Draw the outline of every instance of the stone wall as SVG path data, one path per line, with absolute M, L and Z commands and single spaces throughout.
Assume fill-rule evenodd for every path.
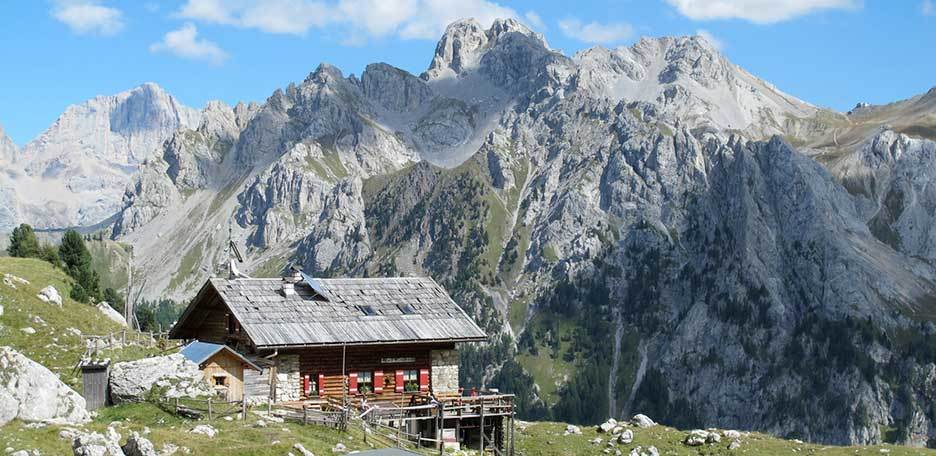
M 277 356 L 277 368 L 276 391 L 275 399 L 277 402 L 292 401 L 296 401 L 301 399 L 301 383 L 299 355 L 281 355 Z
M 449 393 L 458 391 L 459 383 L 459 357 L 457 349 L 449 350 L 431 350 L 431 382 L 433 391 L 437 393 Z

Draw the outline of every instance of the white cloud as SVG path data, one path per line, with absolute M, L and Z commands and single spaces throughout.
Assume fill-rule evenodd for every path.
M 67 25 L 73 32 L 81 34 L 96 34 L 104 36 L 111 36 L 120 32 L 124 26 L 122 13 L 119 9 L 103 6 L 93 0 L 61 0 L 56 2 L 51 13 L 54 18 Z
M 718 50 L 723 50 L 724 46 L 723 42 L 707 30 L 703 29 L 698 29 L 696 32 L 697 35 L 702 37 Z
M 548 28 L 545 23 L 539 15 L 534 11 L 528 11 L 524 14 L 524 18 L 527 24 L 533 28 L 539 31 L 544 31 Z
M 485 0 L 421 0 L 417 14 L 410 18 L 400 31 L 400 36 L 404 38 L 421 39 L 438 39 L 444 31 L 445 27 L 450 23 L 463 18 L 473 18 L 486 27 L 490 26 L 494 20 L 500 18 L 517 17 L 517 13 L 513 10 Z
M 203 60 L 216 65 L 220 64 L 228 57 L 226 53 L 214 43 L 205 39 L 199 39 L 197 29 L 194 24 L 185 24 L 181 28 L 169 32 L 165 34 L 162 41 L 152 44 L 149 48 L 152 53 L 167 52 L 185 58 L 196 60 Z
M 519 17 L 515 11 L 488 0 L 229 0 L 188 0 L 177 13 L 178 17 L 210 23 L 257 29 L 269 33 L 305 35 L 312 29 L 333 26 L 345 28 L 350 38 L 346 41 L 358 43 L 363 38 L 376 38 L 394 35 L 409 39 L 438 39 L 449 23 L 465 17 L 473 17 L 487 27 L 498 17 Z
M 936 15 L 936 7 L 932 0 L 924 0 L 921 5 L 921 11 L 923 15 L 927 16 L 931 16 Z
M 665 0 L 682 14 L 694 20 L 733 19 L 741 19 L 760 24 L 766 24 L 784 21 L 816 11 L 827 9 L 851 9 L 860 7 L 861 0 Z
M 630 37 L 633 33 L 633 27 L 629 24 L 620 22 L 616 23 L 602 23 L 594 22 L 584 23 L 578 19 L 572 18 L 568 18 L 558 22 L 559 28 L 566 36 L 583 42 L 596 44 L 598 43 L 607 44 L 621 41 Z

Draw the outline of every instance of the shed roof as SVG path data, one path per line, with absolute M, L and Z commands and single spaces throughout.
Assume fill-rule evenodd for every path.
M 207 361 L 216 354 L 222 351 L 227 351 L 239 358 L 244 362 L 256 370 L 262 370 L 259 366 L 247 358 L 226 345 L 204 342 L 195 340 L 181 349 L 180 353 L 188 359 L 199 365 Z
M 233 279 L 211 278 L 180 319 L 173 331 L 173 336 L 178 337 L 190 311 L 202 301 L 207 289 L 214 290 L 235 317 L 257 348 L 300 346 L 445 341 L 481 341 L 487 336 L 432 278 L 393 278 L 323 279 L 304 276 L 304 280 L 292 285 L 278 278 L 270 279 L 241 278 Z M 283 287 L 292 288 L 295 293 L 284 293 Z

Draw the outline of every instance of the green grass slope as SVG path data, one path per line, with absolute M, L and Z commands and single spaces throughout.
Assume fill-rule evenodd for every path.
M 102 313 L 92 306 L 74 301 L 68 297 L 71 280 L 64 272 L 41 260 L 5 257 L 0 257 L 0 304 L 4 309 L 0 322 L 0 346 L 10 346 L 59 375 L 63 382 L 80 391 L 80 372 L 73 372 L 85 349 L 79 336 L 67 330 L 73 327 L 85 335 L 105 335 L 122 329 L 119 325 L 104 317 Z M 136 347 L 128 347 L 118 350 L 108 350 L 100 355 L 116 361 L 141 358 L 151 351 Z M 41 301 L 37 296 L 39 291 L 49 285 L 55 287 L 63 297 L 63 307 Z M 30 281 L 29 285 L 14 282 L 15 289 L 3 283 L 3 274 L 9 274 Z M 37 331 L 31 335 L 21 330 L 28 327 Z
M 873 446 L 838 446 L 818 445 L 786 440 L 758 433 L 742 433 L 741 446 L 733 450 L 727 449 L 731 441 L 723 437 L 720 443 L 690 448 L 682 443 L 688 432 L 659 425 L 647 429 L 630 428 L 635 433 L 632 444 L 616 444 L 610 453 L 619 450 L 625 455 L 639 446 L 646 450 L 650 446 L 657 447 L 661 456 L 672 455 L 750 455 L 767 456 L 799 454 L 836 456 L 873 455 L 905 456 L 914 455 L 936 455 L 936 450 L 911 448 L 886 444 Z M 581 435 L 564 435 L 566 424 L 541 422 L 537 423 L 521 423 L 516 434 L 516 448 L 526 455 L 550 456 L 602 454 L 607 447 L 608 434 L 598 433 L 595 427 L 583 427 Z M 601 444 L 590 443 L 594 438 L 602 438 Z

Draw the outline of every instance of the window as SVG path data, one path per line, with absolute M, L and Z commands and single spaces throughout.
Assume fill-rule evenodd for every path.
M 418 370 L 405 370 L 403 374 L 404 392 L 419 392 Z
M 361 394 L 369 394 L 374 391 L 373 374 L 372 372 L 359 372 L 357 378 L 357 382 L 358 392 Z
M 222 375 L 218 375 L 213 377 L 215 387 L 216 386 L 226 386 L 226 379 L 227 377 Z
M 372 305 L 360 305 L 359 308 L 365 315 L 369 316 L 373 316 L 377 315 L 377 312 Z
M 405 303 L 403 304 L 399 304 L 398 307 L 403 314 L 407 315 L 411 315 L 416 314 L 416 312 L 412 305 L 408 304 L 409 303 Z

